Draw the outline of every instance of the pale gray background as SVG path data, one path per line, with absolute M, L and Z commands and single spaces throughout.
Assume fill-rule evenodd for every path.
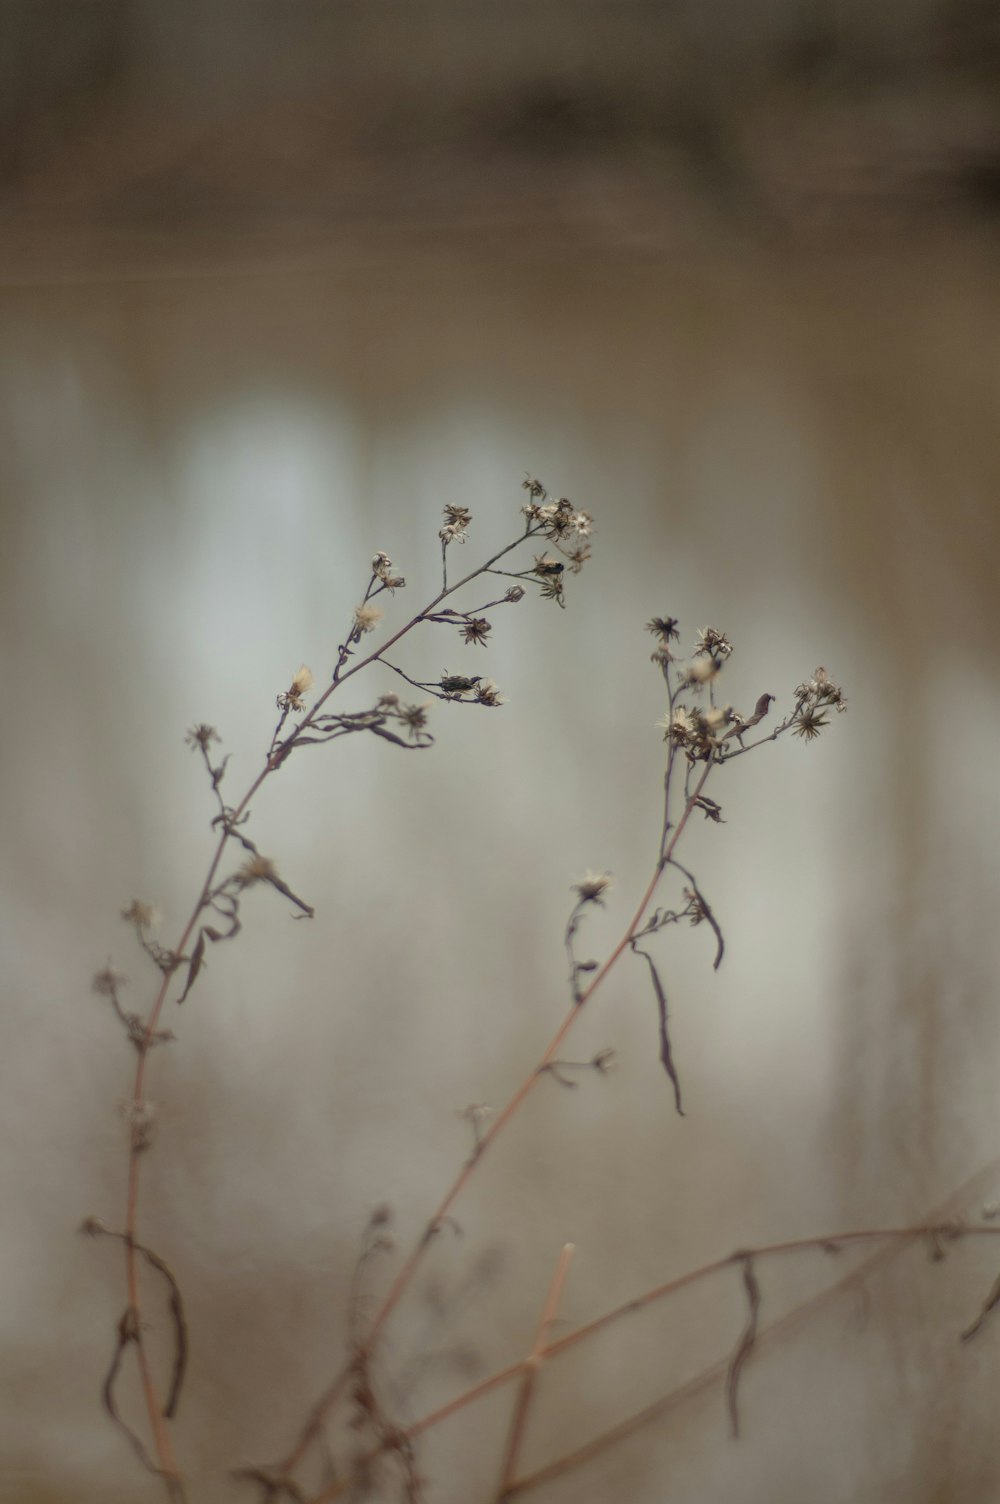
M 821 661 L 846 688 L 852 707 L 815 746 L 785 741 L 735 765 L 716 786 L 730 823 L 693 829 L 686 851 L 727 930 L 728 957 L 715 976 L 706 932 L 681 932 L 662 947 L 689 1116 L 674 1116 L 644 965 L 624 962 L 573 1035 L 572 1056 L 613 1045 L 621 1068 L 570 1093 L 544 1082 L 457 1209 L 464 1236 L 440 1245 L 388 1335 L 386 1383 L 407 1359 L 462 1347 L 473 1367 L 440 1361 L 396 1399 L 404 1421 L 526 1350 L 559 1246 L 578 1244 L 562 1314 L 573 1324 L 733 1246 L 921 1216 L 996 1153 L 997 319 L 990 15 L 930 4 L 872 20 L 864 6 L 200 6 L 8 4 L 0 366 L 3 397 L 4 928 L 2 1441 L 5 1500 L 157 1499 L 97 1403 L 125 1293 L 116 1249 L 73 1237 L 85 1214 L 121 1223 L 130 1054 L 88 982 L 109 957 L 130 974 L 138 1007 L 151 979 L 116 911 L 135 894 L 161 906 L 169 944 L 198 890 L 210 844 L 207 782 L 182 733 L 203 718 L 221 728 L 234 793 L 253 776 L 281 690 L 301 661 L 326 674 L 375 548 L 386 548 L 411 582 L 389 607 L 395 621 L 434 590 L 442 503 L 474 510 L 465 564 L 516 528 L 526 469 L 595 514 L 594 558 L 560 611 L 532 600 L 499 614 L 488 655 L 428 628 L 404 659 L 423 678 L 475 661 L 510 697 L 501 712 L 434 707 L 435 749 L 413 758 L 359 739 L 295 758 L 256 804 L 253 833 L 318 917 L 294 926 L 277 894 L 250 893 L 240 942 L 220 950 L 150 1071 L 160 1135 L 144 1170 L 143 1233 L 176 1268 L 191 1308 L 192 1368 L 176 1434 L 195 1500 L 239 1498 L 227 1469 L 277 1456 L 343 1353 L 350 1275 L 369 1211 L 387 1201 L 407 1247 L 468 1149 L 459 1107 L 503 1100 L 538 1055 L 566 1004 L 561 934 L 573 880 L 588 866 L 613 871 L 617 885 L 585 948 L 611 945 L 645 884 L 657 837 L 662 694 L 643 624 L 654 612 L 727 629 L 737 645 L 725 695 L 746 709 L 766 689 L 786 708 L 795 685 Z M 698 1501 L 984 1500 L 1000 1486 L 993 1404 L 997 1332 L 956 1343 L 996 1272 L 990 1248 L 967 1246 L 936 1268 L 916 1251 L 747 1367 L 741 1443 L 729 1442 L 719 1389 L 537 1496 Z M 728 1351 L 743 1321 L 737 1276 L 605 1336 L 546 1375 L 526 1465 L 573 1447 Z M 489 1499 L 504 1438 L 506 1397 L 443 1428 L 421 1454 L 431 1500 Z M 761 1267 L 766 1319 L 831 1275 L 829 1261 Z

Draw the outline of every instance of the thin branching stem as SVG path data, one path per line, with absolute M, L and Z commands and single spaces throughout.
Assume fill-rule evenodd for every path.
M 531 1402 L 542 1363 L 546 1339 L 556 1315 L 574 1251 L 574 1245 L 566 1244 L 560 1254 L 538 1324 L 530 1354 L 524 1361 L 520 1388 L 515 1404 L 501 1468 L 501 1478 L 497 1504 L 503 1504 L 515 1477 Z
M 142 1336 L 138 1243 L 138 1223 L 141 1159 L 149 1144 L 137 1121 L 144 1094 L 147 1058 L 156 1039 L 159 1020 L 170 990 L 171 981 L 192 938 L 202 912 L 209 903 L 220 864 L 234 830 L 268 776 L 279 768 L 298 739 L 315 721 L 324 704 L 340 685 L 381 657 L 384 652 L 403 638 L 445 599 L 485 572 L 539 529 L 528 527 L 522 535 L 493 554 L 487 561 L 450 586 L 445 581 L 437 595 L 383 645 L 347 668 L 351 644 L 341 646 L 331 683 L 287 738 L 278 742 L 284 715 L 273 736 L 265 764 L 232 812 L 227 815 L 224 804 L 221 830 L 196 902 L 173 952 L 175 965 L 165 969 L 142 1035 L 137 1039 L 138 1055 L 131 1096 L 132 1115 L 124 1229 L 128 1307 L 136 1313 L 137 1336 L 135 1340 L 143 1394 L 157 1460 L 172 1499 L 181 1499 L 183 1490 L 162 1402 Z M 371 593 L 374 576 L 366 589 L 365 601 Z
M 365 1345 L 366 1356 L 372 1352 L 387 1321 L 411 1283 L 429 1247 L 488 1150 L 507 1127 L 559 1054 L 564 1042 L 580 1014 L 629 947 L 649 909 L 662 876 L 712 770 L 712 764 L 706 762 L 669 839 L 626 930 L 587 987 L 575 999 L 535 1066 L 530 1070 L 480 1140 L 475 1153 L 463 1165 L 427 1223 L 424 1233 L 408 1255 L 372 1320 Z M 296 1443 L 282 1464 L 282 1472 L 292 1472 L 321 1428 L 323 1420 L 341 1396 L 347 1384 L 350 1370 L 348 1366 L 335 1379 L 313 1407 Z
M 838 1280 L 800 1304 L 755 1335 L 755 1346 L 772 1343 L 853 1285 L 862 1283 L 907 1248 L 922 1242 L 939 1245 L 971 1238 L 1000 1236 L 1000 1225 L 962 1224 L 953 1215 L 1000 1174 L 1000 1158 L 987 1165 L 924 1221 L 913 1225 L 852 1229 L 742 1249 L 668 1280 L 623 1303 L 557 1339 L 534 1345 L 531 1355 L 500 1370 L 424 1416 L 404 1430 L 410 1441 L 439 1425 L 493 1391 L 523 1377 L 528 1370 L 572 1350 L 609 1327 L 702 1282 L 747 1263 L 817 1251 L 827 1256 L 872 1243 L 885 1245 Z M 732 1372 L 732 1358 L 713 1365 L 620 1424 L 529 1476 L 506 1482 L 506 1498 L 525 1491 L 577 1466 L 654 1419 L 724 1379 Z M 349 1479 L 315 1494 L 310 1504 L 331 1504 L 351 1487 Z

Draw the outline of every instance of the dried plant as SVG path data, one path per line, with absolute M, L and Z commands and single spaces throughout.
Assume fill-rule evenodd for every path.
M 578 1061 L 562 1053 L 578 1018 L 612 971 L 631 954 L 641 959 L 655 1001 L 659 1058 L 678 1114 L 683 1114 L 682 1070 L 671 1041 L 669 1004 L 656 947 L 677 925 L 703 926 L 711 934 L 716 968 L 725 955 L 724 931 L 700 881 L 678 854 L 694 814 L 720 826 L 726 819 L 715 794 L 726 764 L 788 734 L 813 742 L 846 707 L 845 694 L 822 667 L 797 686 L 784 719 L 772 719 L 773 694 L 763 689 L 745 712 L 726 702 L 720 688 L 734 646 L 722 630 L 702 628 L 689 655 L 680 653 L 680 623 L 669 615 L 647 623 L 666 696 L 661 820 L 652 869 L 639 904 L 610 953 L 596 961 L 581 949 L 589 914 L 605 902 L 613 882 L 606 872 L 588 871 L 575 882 L 563 939 L 568 965 L 568 1010 L 534 1066 L 497 1112 L 480 1103 L 460 1110 L 469 1125 L 470 1151 L 396 1269 L 377 1308 L 361 1319 L 361 1283 L 371 1262 L 395 1254 L 388 1207 L 379 1206 L 366 1229 L 353 1278 L 347 1359 L 316 1400 L 284 1458 L 237 1472 L 265 1500 L 325 1501 L 366 1496 L 387 1475 L 406 1501 L 424 1497 L 416 1447 L 422 1435 L 493 1391 L 509 1385 L 515 1394 L 506 1442 L 499 1450 L 495 1500 L 511 1499 L 571 1470 L 712 1383 L 723 1384 L 730 1429 L 739 1434 L 739 1380 L 754 1350 L 905 1247 L 923 1242 L 935 1257 L 959 1239 L 1000 1234 L 992 1219 L 970 1224 L 958 1215 L 997 1173 L 994 1165 L 919 1225 L 855 1229 L 737 1251 L 650 1290 L 558 1337 L 552 1333 L 573 1250 L 569 1244 L 560 1252 L 530 1350 L 523 1359 L 462 1390 L 447 1403 L 407 1426 L 399 1423 L 372 1366 L 388 1326 L 472 1177 L 539 1082 L 548 1079 L 570 1090 L 617 1063 L 610 1048 Z M 172 946 L 157 940 L 158 916 L 149 902 L 135 898 L 121 910 L 157 980 L 145 1015 L 124 1007 L 125 976 L 110 962 L 94 976 L 93 991 L 106 1001 L 136 1057 L 131 1093 L 123 1112 L 128 1132 L 127 1192 L 123 1226 L 117 1230 L 90 1216 L 81 1230 L 122 1243 L 126 1254 L 126 1296 L 102 1390 L 105 1410 L 175 1502 L 189 1496 L 170 1430 L 186 1377 L 189 1336 L 180 1286 L 163 1255 L 141 1243 L 138 1232 L 142 1161 L 155 1145 L 155 1117 L 146 1092 L 151 1053 L 176 1039 L 160 1022 L 169 997 L 181 1005 L 203 981 L 207 953 L 241 933 L 243 894 L 258 884 L 272 888 L 304 919 L 315 910 L 280 874 L 275 858 L 261 851 L 249 832 L 251 801 L 295 753 L 358 733 L 375 736 L 406 752 L 431 747 L 430 713 L 434 699 L 496 709 L 504 700 L 492 679 L 450 668 L 417 680 L 391 659 L 393 647 L 418 628 L 444 628 L 453 646 L 489 647 L 498 614 L 531 592 L 564 608 L 567 576 L 579 574 L 590 555 L 591 517 L 529 476 L 519 535 L 478 566 L 451 580 L 448 565 L 470 535 L 471 511 L 448 503 L 439 532 L 442 583 L 434 598 L 377 646 L 367 645 L 385 621 L 379 597 L 393 596 L 407 584 L 386 553 L 377 552 L 325 686 L 318 692 L 312 669 L 302 665 L 276 697 L 278 715 L 257 774 L 243 794 L 230 803 L 225 793 L 229 756 L 218 757 L 219 733 L 209 723 L 193 726 L 186 741 L 203 762 L 216 808 L 214 852 L 186 923 Z M 542 1368 L 610 1325 L 627 1320 L 684 1289 L 732 1271 L 740 1276 L 747 1316 L 729 1358 L 615 1428 L 582 1439 L 578 1447 L 530 1474 L 521 1470 L 522 1443 Z M 810 1252 L 830 1255 L 860 1244 L 874 1246 L 870 1259 L 772 1326 L 762 1330 L 760 1268 L 774 1259 Z M 151 1318 L 139 1281 L 142 1266 L 158 1277 L 173 1332 L 173 1362 L 166 1376 L 155 1373 L 146 1335 Z M 331 709 L 332 698 L 356 675 L 378 664 L 426 698 L 382 691 L 363 709 Z M 124 1419 L 118 1395 L 134 1357 L 148 1424 L 143 1435 Z M 329 1457 L 327 1422 L 338 1413 L 354 1438 L 343 1456 Z M 1000 1301 L 998 1280 L 961 1336 L 970 1341 Z M 312 1455 L 325 1457 L 327 1482 L 310 1493 L 301 1478 Z M 470 586 L 511 581 L 492 597 L 467 606 Z

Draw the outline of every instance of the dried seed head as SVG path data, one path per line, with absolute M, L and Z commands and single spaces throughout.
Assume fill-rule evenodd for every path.
M 678 620 L 672 617 L 661 618 L 655 616 L 646 625 L 646 630 L 659 638 L 662 644 L 667 645 L 671 639 L 679 639 Z
M 526 593 L 523 587 L 519 585 L 512 585 L 506 592 L 503 598 L 505 602 L 516 603 L 523 599 Z
M 827 716 L 819 712 L 814 708 L 806 708 L 797 719 L 793 727 L 793 734 L 807 741 L 818 738 L 821 730 L 829 724 Z
M 152 904 L 133 898 L 128 905 L 121 910 L 121 916 L 125 921 L 133 924 L 138 929 L 147 929 L 154 928 L 160 923 L 160 913 Z
M 439 532 L 439 537 L 446 546 L 452 542 L 465 543 L 468 529 L 471 522 L 471 513 L 466 507 L 451 504 L 447 504 L 444 508 L 445 523 Z
M 381 581 L 383 587 L 393 592 L 397 589 L 405 586 L 405 578 L 394 573 L 391 558 L 383 551 L 378 551 L 373 557 L 371 566 L 373 575 Z
M 359 634 L 368 633 L 374 630 L 382 619 L 384 614 L 380 608 L 370 603 L 364 602 L 354 608 L 354 631 Z
M 603 896 L 611 886 L 613 881 L 612 877 L 609 873 L 597 874 L 588 870 L 580 882 L 572 885 L 573 890 L 577 893 L 580 903 L 592 903 L 603 904 Z
M 684 670 L 683 678 L 688 687 L 699 688 L 717 677 L 722 666 L 722 658 L 696 657 L 692 663 Z
M 128 979 L 123 973 L 112 967 L 109 963 L 105 968 L 95 973 L 92 983 L 92 991 L 99 996 L 116 997 L 119 990 L 127 985 Z
M 410 735 L 416 740 L 425 729 L 427 722 L 427 712 L 432 702 L 428 701 L 418 705 L 400 705 L 395 713 L 398 721 L 406 727 Z
M 211 741 L 220 742 L 221 738 L 215 728 L 206 723 L 200 723 L 191 728 L 185 735 L 185 742 L 193 749 L 197 746 L 207 753 Z
M 485 645 L 486 639 L 492 629 L 491 624 L 486 618 L 472 618 L 463 624 L 460 630 L 460 635 L 467 644 L 476 644 Z
M 277 696 L 277 705 L 281 710 L 300 712 L 306 709 L 303 695 L 313 686 L 314 678 L 311 670 L 303 663 L 294 675 L 288 690 Z
M 728 658 L 733 650 L 733 646 L 725 633 L 719 631 L 713 627 L 709 626 L 700 630 L 695 651 L 697 655 L 707 655 L 713 658 L 722 659 Z
M 477 703 L 491 707 L 497 707 L 505 703 L 505 698 L 500 694 L 498 687 L 492 679 L 480 679 L 476 689 L 476 699 Z
M 260 881 L 271 881 L 277 877 L 277 869 L 275 863 L 269 858 L 258 853 L 253 855 L 238 871 L 236 875 L 241 887 L 247 888 Z
M 695 926 L 703 922 L 707 916 L 704 904 L 699 895 L 690 888 L 684 887 L 683 896 L 686 902 L 686 911 L 691 925 Z

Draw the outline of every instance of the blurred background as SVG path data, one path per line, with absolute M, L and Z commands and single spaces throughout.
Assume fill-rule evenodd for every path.
M 658 840 L 663 690 L 642 625 L 654 614 L 680 617 L 685 645 L 710 621 L 735 641 L 723 696 L 746 712 L 768 690 L 780 715 L 818 663 L 846 688 L 851 707 L 813 745 L 785 739 L 733 764 L 713 788 L 728 823 L 698 823 L 682 853 L 725 927 L 728 954 L 716 975 L 708 933 L 684 929 L 659 944 L 688 1116 L 679 1119 L 657 1057 L 656 1012 L 644 962 L 625 960 L 570 1036 L 569 1059 L 614 1047 L 619 1069 L 569 1090 L 545 1080 L 478 1174 L 389 1331 L 378 1379 L 401 1424 L 527 1351 L 559 1247 L 576 1243 L 562 1330 L 737 1246 L 921 1219 L 988 1167 L 951 1206 L 976 1221 L 997 1195 L 996 820 L 1000 102 L 1000 14 L 985 0 L 591 3 L 148 3 L 144 0 L 3 0 L 0 289 L 4 837 L 0 858 L 4 943 L 0 1491 L 9 1501 L 152 1501 L 162 1494 L 99 1408 L 125 1292 L 116 1246 L 74 1236 L 85 1215 L 122 1225 L 131 1052 L 90 978 L 111 960 L 132 978 L 126 1005 L 145 1010 L 155 977 L 117 913 L 134 896 L 158 905 L 168 946 L 189 914 L 211 851 L 211 790 L 183 732 L 202 720 L 220 728 L 233 799 L 256 773 L 275 718 L 274 700 L 302 661 L 326 678 L 377 548 L 408 578 L 386 615 L 397 626 L 436 591 L 442 505 L 473 510 L 466 568 L 515 534 L 525 471 L 595 515 L 594 557 L 558 608 L 532 598 L 496 613 L 488 652 L 428 626 L 398 656 L 415 678 L 488 672 L 510 699 L 500 711 L 434 704 L 435 747 L 414 757 L 360 737 L 296 756 L 255 803 L 251 834 L 318 914 L 299 925 L 273 890 L 248 893 L 240 942 L 218 950 L 149 1072 L 158 1136 L 145 1165 L 141 1234 L 174 1268 L 188 1301 L 193 1353 L 176 1436 L 194 1500 L 243 1498 L 228 1469 L 278 1458 L 346 1351 L 354 1270 L 370 1212 L 388 1203 L 397 1247 L 364 1270 L 362 1322 L 470 1147 L 467 1103 L 501 1105 L 542 1051 L 567 1004 L 562 934 L 574 882 L 588 866 L 616 879 L 582 946 L 604 955 L 645 887 Z M 1000 1328 L 958 1344 L 996 1274 L 987 1238 L 955 1246 L 941 1265 L 914 1248 L 749 1360 L 742 1386 L 742 1439 L 728 1439 L 721 1385 L 530 1495 L 547 1500 L 723 1501 L 984 1501 L 1000 1490 L 993 1398 Z M 545 1373 L 524 1471 L 576 1447 L 731 1352 L 746 1315 L 737 1272 L 580 1348 Z M 430 1436 L 418 1457 L 434 1502 L 492 1497 L 510 1405 L 506 1391 Z M 818 1255 L 759 1267 L 766 1323 L 852 1266 Z M 399 682 L 376 674 L 347 694 L 356 709 Z M 141 1425 L 131 1371 L 120 1384 L 123 1411 Z M 370 1497 L 400 1496 L 389 1468 Z

